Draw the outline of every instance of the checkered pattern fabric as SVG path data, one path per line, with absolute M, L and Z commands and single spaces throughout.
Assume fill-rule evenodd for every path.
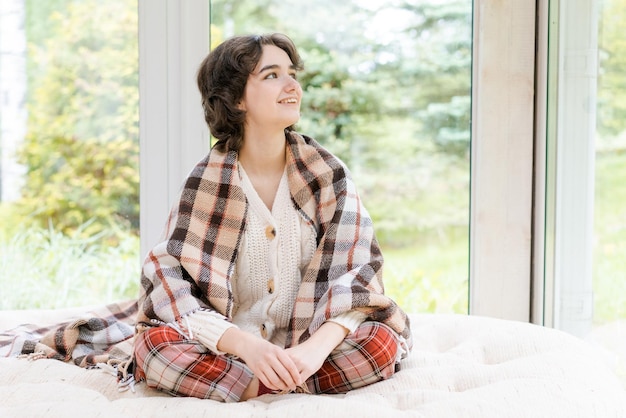
M 229 402 L 237 402 L 252 379 L 253 375 L 250 369 L 244 364 L 229 357 L 210 353 L 202 344 L 194 340 L 188 340 L 174 329 L 167 326 L 158 326 L 150 329 L 137 336 L 135 344 L 135 359 L 137 366 L 134 376 L 139 379 L 145 378 L 146 384 L 150 386 L 175 396 L 185 396 Z
M 318 246 L 302 280 L 288 330 L 288 346 L 304 341 L 328 319 L 353 309 L 358 309 L 368 314 L 369 318 L 386 324 L 404 338 L 409 349 L 412 344 L 408 317 L 384 292 L 382 277 L 383 258 L 376 240 L 370 217 L 360 200 L 348 170 L 341 162 L 312 139 L 295 133 L 287 133 L 287 171 L 290 194 L 299 214 L 316 229 Z M 233 296 L 230 282 L 244 228 L 248 206 L 241 184 L 236 152 L 220 153 L 214 148 L 207 157 L 197 165 L 188 178 L 178 203 L 172 210 L 162 241 L 149 254 L 143 267 L 139 321 L 159 320 L 165 323 L 175 323 L 182 317 L 200 309 L 213 309 L 228 318 L 233 318 Z
M 396 355 L 398 348 L 398 341 L 395 333 L 382 323 L 368 321 L 359 326 L 355 332 L 351 334 L 331 353 L 318 372 L 309 378 L 306 383 L 310 393 L 329 393 L 336 394 L 343 393 L 389 378 L 394 374 L 396 365 Z
M 196 341 L 188 339 L 169 326 L 161 326 L 150 329 L 138 336 L 135 346 L 135 357 L 137 364 L 136 377 L 145 378 L 147 385 L 176 396 L 187 396 L 229 402 L 237 402 L 252 379 L 252 372 L 245 364 L 229 356 L 211 354 L 206 348 Z M 331 353 L 318 372 L 309 378 L 305 383 L 309 393 L 344 393 L 391 377 L 395 371 L 395 364 L 398 341 L 394 332 L 383 324 L 376 322 L 364 322 Z
M 119 303 L 107 305 L 90 312 L 86 312 L 73 320 L 49 326 L 39 326 L 35 324 L 25 324 L 0 334 L 0 357 L 10 357 L 22 355 L 32 358 L 49 358 L 64 361 L 71 361 L 75 364 L 82 367 L 92 367 L 99 363 L 118 362 L 128 358 L 132 351 L 134 329 L 134 320 L 137 314 L 137 301 L 128 301 Z

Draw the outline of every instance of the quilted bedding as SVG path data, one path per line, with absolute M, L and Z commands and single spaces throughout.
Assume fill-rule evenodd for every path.
M 135 392 L 119 392 L 112 376 L 99 369 L 87 370 L 55 360 L 46 359 L 31 361 L 21 358 L 0 358 L 0 417 L 63 417 L 72 416 L 95 417 L 298 417 L 510 417 L 626 417 L 626 392 L 600 351 L 587 343 L 563 332 L 525 323 L 464 315 L 421 314 L 411 316 L 415 343 L 413 353 L 402 363 L 402 370 L 391 379 L 342 395 L 311 395 L 303 394 L 269 395 L 238 404 L 221 404 L 213 401 L 185 398 L 174 398 L 138 384 Z M 73 317 L 77 310 L 59 311 L 0 311 L 0 331 L 25 322 L 40 323 L 45 320 L 51 323 Z

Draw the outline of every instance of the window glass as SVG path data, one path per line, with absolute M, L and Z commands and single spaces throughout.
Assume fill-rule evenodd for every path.
M 51 0 L 43 2 L 32 0 L 3 0 L 0 9 L 0 95 L 3 99 L 0 123 L 0 192 L 0 309 L 52 308 L 105 303 L 137 296 L 139 265 L 138 142 L 138 91 L 137 0 Z
M 469 171 L 471 63 L 471 22 L 472 2 L 468 0 L 384 2 L 369 0 L 320 0 L 309 2 L 290 0 L 211 0 L 211 43 L 213 47 L 232 35 L 278 31 L 288 34 L 295 42 L 304 60 L 305 71 L 298 77 L 305 91 L 299 131 L 315 138 L 347 163 L 357 184 L 362 199 L 372 217 L 386 261 L 384 271 L 386 291 L 409 312 L 467 312 L 468 290 Z
M 594 310 L 594 338 L 617 356 L 618 371 L 626 385 L 626 282 L 624 278 L 626 271 L 626 186 L 626 39 L 623 35 L 623 29 L 626 24 L 626 0 L 605 0 L 600 2 L 598 47 L 599 67 L 597 115 L 597 138 L 595 146 L 595 184 L 593 270 Z

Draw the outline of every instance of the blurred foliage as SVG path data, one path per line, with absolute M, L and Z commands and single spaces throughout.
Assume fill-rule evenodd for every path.
M 10 231 L 10 236 L 0 229 L 0 271 L 6 272 L 0 275 L 0 310 L 15 309 L 32 309 L 41 308 L 50 309 L 85 306 L 137 298 L 139 290 L 139 273 L 140 264 L 138 258 L 139 239 L 137 235 L 124 231 L 111 230 L 86 237 L 86 233 L 80 227 L 69 235 L 53 229 L 19 225 Z M 5 208 L 0 204 L 0 219 L 4 218 Z M 114 247 L 107 244 L 113 238 L 117 243 Z M 89 229 L 90 223 L 83 226 Z M 19 271 L 14 267 L 19 265 Z
M 111 228 L 116 225 L 123 225 L 137 229 L 139 224 L 138 189 L 138 150 L 136 144 L 125 139 L 114 139 L 107 141 L 91 138 L 78 139 L 74 137 L 48 137 L 37 147 L 30 147 L 28 152 L 23 152 L 23 161 L 28 167 L 27 187 L 23 192 L 23 199 L 17 204 L 26 213 L 30 213 L 39 225 L 45 225 L 49 222 L 59 230 L 70 233 L 91 220 L 89 227 L 82 228 L 82 232 L 89 236 Z
M 28 76 L 30 89 L 28 104 L 27 135 L 19 155 L 20 162 L 28 168 L 22 198 L 17 204 L 23 212 L 31 214 L 30 220 L 45 228 L 50 223 L 60 230 L 71 233 L 91 219 L 90 227 L 80 231 L 90 236 L 119 223 L 138 231 L 139 216 L 138 195 L 139 188 L 138 155 L 138 57 L 136 0 L 118 0 L 103 2 L 95 0 L 57 1 L 47 18 L 41 17 L 41 9 L 31 1 L 27 6 L 27 36 L 29 40 Z
M 408 312 L 453 313 L 468 313 L 468 265 L 458 261 L 466 258 L 469 250 L 468 243 L 465 237 L 466 227 L 457 229 L 445 234 L 431 236 L 409 246 L 399 248 L 395 247 L 382 248 L 385 259 L 384 275 L 385 291 L 395 301 Z
M 626 97 L 622 94 L 626 89 L 626 53 L 626 39 L 623 30 L 626 19 L 626 0 L 602 0 L 598 43 L 599 49 L 599 75 L 597 104 L 598 124 L 598 131 L 601 135 L 599 141 L 618 135 L 626 130 Z
M 597 154 L 596 169 L 594 219 L 593 273 L 594 309 L 594 322 L 603 323 L 616 318 L 626 318 L 626 281 L 624 277 L 626 270 L 626 217 L 626 151 L 616 152 L 601 152 Z
M 472 2 L 460 0 L 425 1 L 413 0 L 407 0 L 396 2 L 384 2 L 385 6 L 381 6 L 383 10 L 394 7 L 402 9 L 407 15 L 408 25 L 403 31 L 404 37 L 401 41 L 400 55 L 388 65 L 396 76 L 397 86 L 403 95 L 408 95 L 409 101 L 405 96 L 403 106 L 390 108 L 390 112 L 405 114 L 423 122 L 416 131 L 416 136 L 423 141 L 432 141 L 442 152 L 466 158 L 469 154 L 471 102 L 472 18 Z

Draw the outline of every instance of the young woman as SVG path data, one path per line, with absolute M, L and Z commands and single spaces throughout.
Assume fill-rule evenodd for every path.
M 188 177 L 178 202 L 173 208 L 161 242 L 148 254 L 143 268 L 138 327 L 134 349 L 135 377 L 171 394 L 236 402 L 272 392 L 342 393 L 391 377 L 412 345 L 408 317 L 384 292 L 382 280 L 383 258 L 374 235 L 371 219 L 360 200 L 346 166 L 311 138 L 295 133 L 293 125 L 299 120 L 302 92 L 296 76 L 303 66 L 293 42 L 281 33 L 260 36 L 240 36 L 227 40 L 208 55 L 199 67 L 198 80 L 206 120 L 217 143 Z

